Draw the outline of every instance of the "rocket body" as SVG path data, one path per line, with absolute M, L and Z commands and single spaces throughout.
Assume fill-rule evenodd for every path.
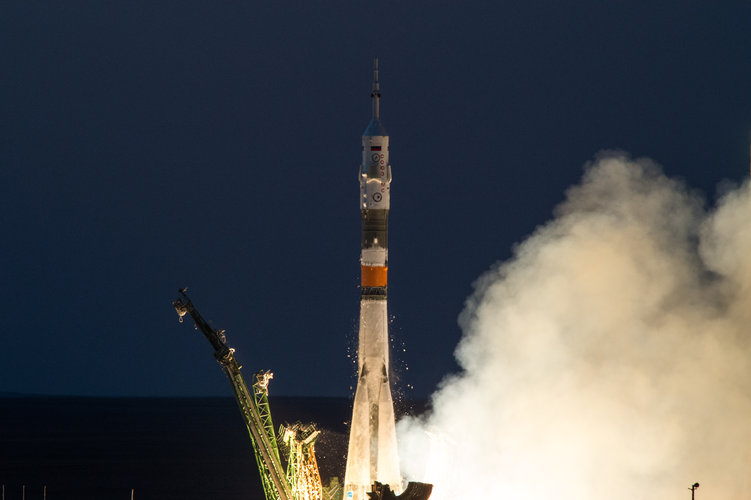
M 361 294 L 358 348 L 358 380 L 353 409 L 345 477 L 344 500 L 368 500 L 366 492 L 370 491 L 374 481 L 389 485 L 396 492 L 402 490 L 396 439 L 395 420 L 390 384 L 387 299 L 388 245 L 388 217 L 390 205 L 391 168 L 389 162 L 389 138 L 380 122 L 379 111 L 380 94 L 376 59 L 374 70 L 373 103 L 373 117 L 362 137 L 362 161 L 359 172 L 362 227 L 361 252 Z

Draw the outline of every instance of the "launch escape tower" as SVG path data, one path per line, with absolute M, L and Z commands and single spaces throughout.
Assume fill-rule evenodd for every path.
M 322 485 L 315 456 L 314 443 L 319 434 L 313 425 L 296 424 L 292 426 L 281 426 L 280 434 L 289 451 L 286 474 L 283 469 L 273 425 L 268 400 L 268 384 L 273 375 L 270 371 L 260 371 L 255 374 L 256 380 L 249 392 L 241 373 L 241 367 L 234 358 L 234 349 L 227 346 L 224 330 L 215 330 L 203 319 L 186 294 L 186 289 L 181 289 L 180 296 L 173 303 L 181 323 L 186 314 L 191 316 L 195 323 L 214 348 L 214 355 L 229 379 L 237 402 L 250 436 L 265 495 L 266 500 L 322 500 Z

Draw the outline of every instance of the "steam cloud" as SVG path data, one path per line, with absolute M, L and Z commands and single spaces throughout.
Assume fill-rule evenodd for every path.
M 464 372 L 445 379 L 433 397 L 433 412 L 422 419 L 410 418 L 398 422 L 402 469 L 409 479 L 434 483 L 433 499 L 596 500 L 691 498 L 687 488 L 700 481 L 697 498 L 751 499 L 751 205 L 747 184 L 724 195 L 715 209 L 706 211 L 701 198 L 680 182 L 666 177 L 651 160 L 631 159 L 621 152 L 606 152 L 587 166 L 581 184 L 571 188 L 552 219 L 516 248 L 514 258 L 495 267 L 478 280 L 459 321 L 465 335 L 455 353 Z

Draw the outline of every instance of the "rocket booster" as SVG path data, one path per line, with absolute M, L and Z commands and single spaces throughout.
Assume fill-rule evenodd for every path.
M 353 409 L 344 488 L 345 500 L 366 500 L 374 481 L 388 485 L 398 493 L 402 488 L 397 449 L 394 412 L 389 377 L 389 357 L 387 301 L 388 243 L 388 219 L 390 204 L 391 168 L 389 162 L 389 138 L 380 121 L 380 88 L 378 78 L 378 59 L 374 63 L 374 78 L 372 94 L 373 116 L 362 137 L 362 163 L 359 170 L 361 219 L 362 223 L 361 256 L 361 298 L 358 346 L 358 380 Z

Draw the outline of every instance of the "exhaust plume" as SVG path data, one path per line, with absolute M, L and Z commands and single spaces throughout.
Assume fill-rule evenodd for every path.
M 432 397 L 432 411 L 425 417 L 400 420 L 398 427 L 402 467 L 408 479 L 434 483 L 433 499 L 593 500 L 642 498 L 657 500 L 688 498 L 691 484 L 701 482 L 698 498 L 751 499 L 751 205 L 747 184 L 724 195 L 715 208 L 706 211 L 701 197 L 680 182 L 666 177 L 654 162 L 608 151 L 586 166 L 581 183 L 569 189 L 554 218 L 517 247 L 511 260 L 496 265 L 475 283 L 475 289 L 459 319 L 464 335 L 455 353 L 463 372 L 446 378 Z

